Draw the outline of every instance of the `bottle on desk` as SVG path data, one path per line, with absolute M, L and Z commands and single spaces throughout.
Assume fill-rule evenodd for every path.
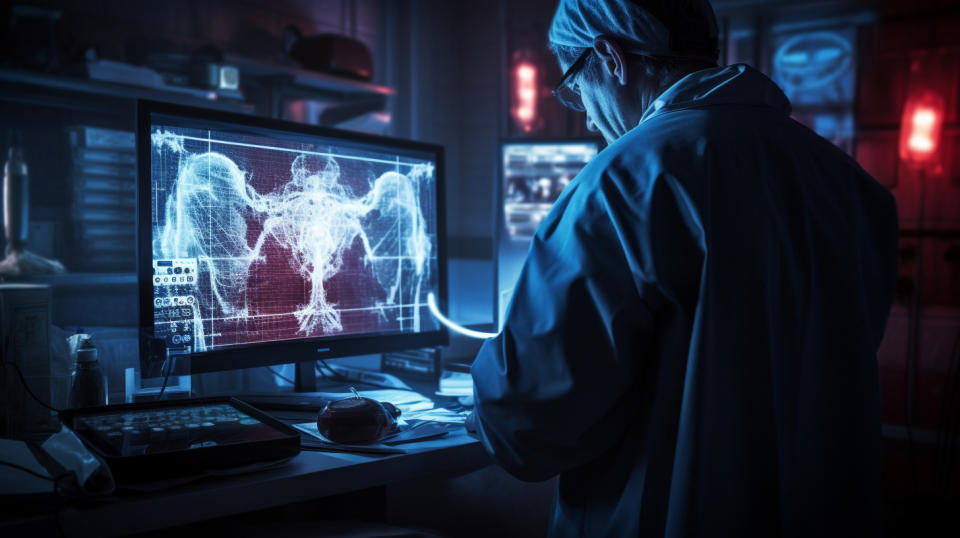
M 76 371 L 71 392 L 71 407 L 75 408 L 90 407 L 106 405 L 106 393 L 103 372 L 98 361 L 98 351 L 89 337 L 85 337 L 81 341 L 76 352 Z

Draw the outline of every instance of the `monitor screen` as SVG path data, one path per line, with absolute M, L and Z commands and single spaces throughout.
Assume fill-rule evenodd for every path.
M 141 279 L 149 278 L 148 302 L 141 298 L 143 324 L 151 326 L 153 336 L 165 341 L 167 353 L 192 355 L 192 371 L 242 367 L 416 346 L 426 334 L 442 341 L 447 335 L 427 311 L 427 293 L 443 297 L 439 195 L 439 147 L 247 117 L 146 106 L 141 111 L 141 164 L 140 231 L 147 239 L 141 242 Z M 288 352 L 268 359 L 264 345 Z M 215 366 L 197 358 L 218 359 Z M 255 354 L 236 353 L 257 348 Z
M 496 300 L 495 315 L 498 328 L 502 328 L 504 316 L 531 239 L 542 221 L 566 186 L 577 174 L 599 151 L 599 142 L 594 140 L 562 140 L 540 141 L 517 140 L 501 142 L 501 179 L 498 190 L 499 194 L 497 234 L 497 263 L 495 295 Z

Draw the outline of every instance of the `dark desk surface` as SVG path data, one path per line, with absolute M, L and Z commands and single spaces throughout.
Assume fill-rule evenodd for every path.
M 427 476 L 453 476 L 479 469 L 492 462 L 480 443 L 460 428 L 441 438 L 403 445 L 409 453 L 400 455 L 364 455 L 339 452 L 303 452 L 281 467 L 236 476 L 209 478 L 155 492 L 109 496 L 90 506 L 69 506 L 60 512 L 61 522 L 68 536 L 80 535 L 113 536 L 145 532 L 320 498 Z M 56 533 L 51 515 L 0 521 L 0 534 L 7 536 L 44 536 Z

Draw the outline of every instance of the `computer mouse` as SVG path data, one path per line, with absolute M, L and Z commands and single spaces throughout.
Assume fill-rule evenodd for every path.
M 332 441 L 344 444 L 369 444 L 400 430 L 396 420 L 402 412 L 390 402 L 383 402 L 360 396 L 354 390 L 354 396 L 339 400 L 328 402 L 320 411 L 317 418 L 318 430 L 323 436 Z

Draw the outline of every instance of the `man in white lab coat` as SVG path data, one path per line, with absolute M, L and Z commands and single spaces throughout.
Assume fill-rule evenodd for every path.
M 894 198 L 839 149 L 790 118 L 790 103 L 773 81 L 746 65 L 716 67 L 716 26 L 707 1 L 561 0 L 549 36 L 566 74 L 557 92 L 567 104 L 586 111 L 588 125 L 600 131 L 610 144 L 569 185 L 535 235 L 501 334 L 485 342 L 473 366 L 476 408 L 470 422 L 495 461 L 523 480 L 541 480 L 559 475 L 551 524 L 553 536 L 867 536 L 881 533 L 881 438 L 876 355 L 893 296 L 898 244 Z

